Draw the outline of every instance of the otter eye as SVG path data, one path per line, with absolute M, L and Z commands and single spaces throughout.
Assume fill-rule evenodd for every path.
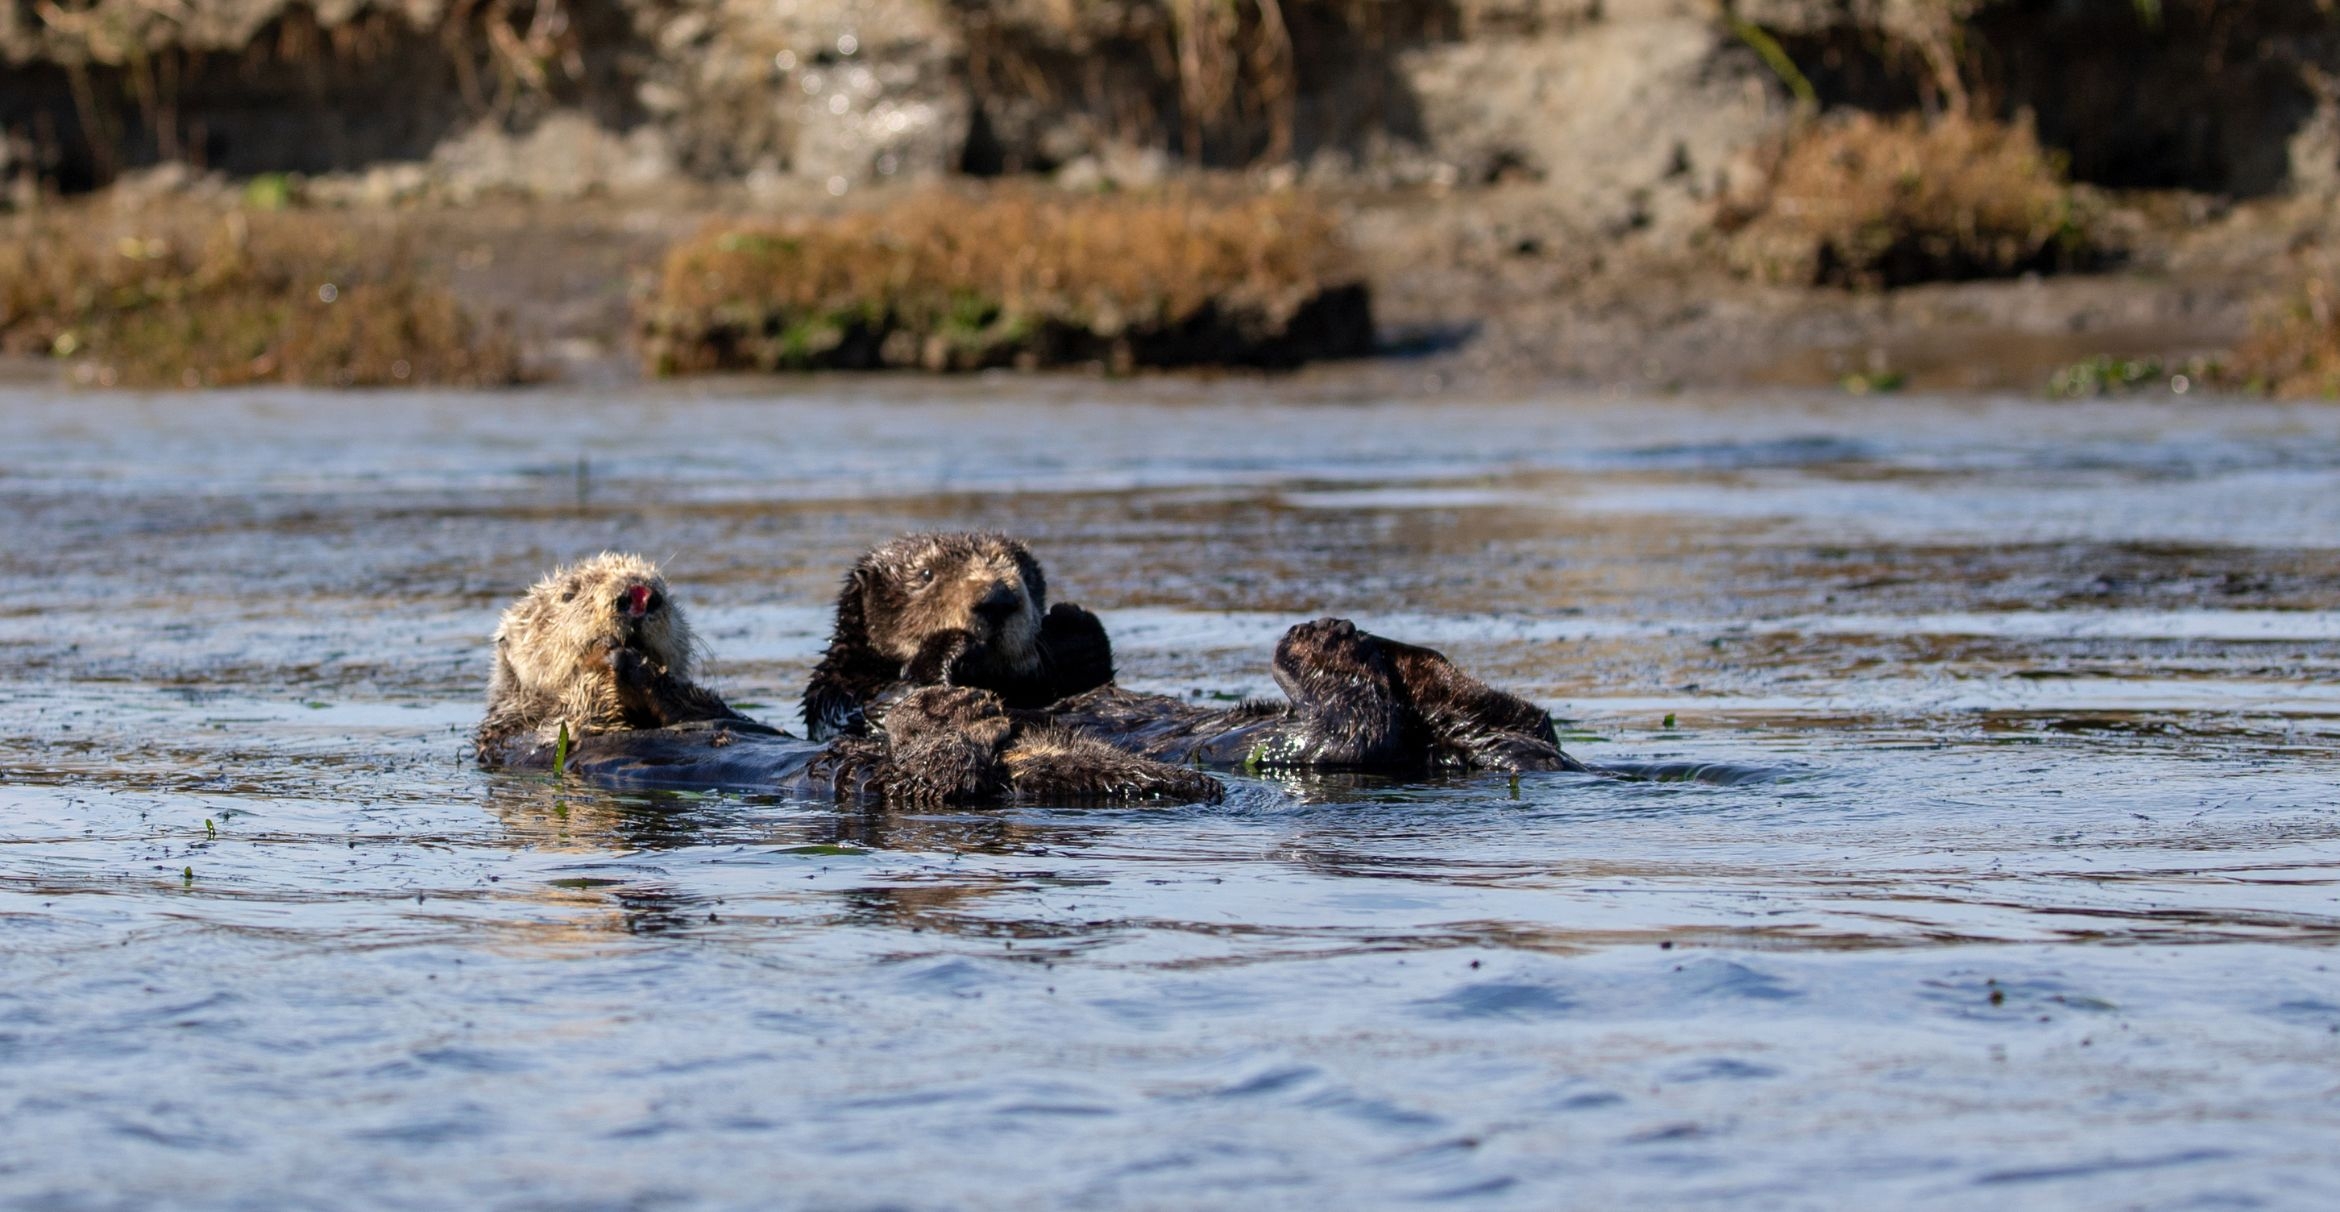
M 578 595 L 579 589 L 574 586 L 569 586 L 562 594 L 560 600 L 564 603 L 573 602 Z
M 918 570 L 917 580 L 920 585 L 931 584 L 935 578 L 934 570 L 930 567 L 923 567 Z

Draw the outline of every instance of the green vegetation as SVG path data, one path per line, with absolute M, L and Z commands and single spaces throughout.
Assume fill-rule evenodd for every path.
M 2196 384 L 2221 380 L 2227 376 L 2220 364 L 2199 358 L 2172 363 L 2156 357 L 2120 358 L 2102 355 L 2064 366 L 2049 379 L 2048 394 L 2056 399 L 2081 399 L 2158 390 L 2184 394 Z
M 1371 314 L 1330 213 L 1298 195 L 1216 194 L 1195 188 L 1148 193 L 1077 194 L 1034 185 L 981 190 L 929 190 L 881 208 L 813 221 L 718 226 L 670 251 L 642 318 L 645 357 L 653 373 L 668 375 L 724 370 L 914 367 L 937 371 L 1102 362 L 1117 369 L 1204 363 L 1274 365 L 1370 352 Z
M 1900 391 L 1907 385 L 1907 376 L 1903 372 L 1887 370 L 1849 372 L 1839 379 L 1839 386 L 1849 395 L 1889 394 Z
M 479 322 L 415 262 L 395 221 L 297 212 L 207 208 L 129 215 L 86 205 L 0 219 L 0 353 L 47 354 L 74 363 L 76 381 L 104 386 L 211 387 L 264 383 L 358 386 L 509 384 L 522 377 L 516 344 L 503 324 Z

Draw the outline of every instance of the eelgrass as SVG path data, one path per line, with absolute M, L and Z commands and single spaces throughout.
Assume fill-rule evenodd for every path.
M 1213 196 L 1196 190 L 1078 195 L 1041 186 L 1002 186 L 984 190 L 929 190 L 882 208 L 818 220 L 716 226 L 671 251 L 643 312 L 644 354 L 653 373 L 670 375 L 720 370 L 912 367 L 938 371 L 1098 362 L 1119 368 L 1205 364 L 1277 365 L 1370 352 L 1370 309 L 1329 212 L 1298 195 Z
M 197 208 L 193 213 L 118 214 L 92 206 L 0 219 L 0 352 L 51 355 L 73 363 L 75 380 L 109 386 L 207 387 L 267 383 L 331 386 L 490 385 L 513 383 L 522 375 L 516 343 L 504 324 L 477 319 L 418 265 L 407 240 L 394 227 L 334 215 Z

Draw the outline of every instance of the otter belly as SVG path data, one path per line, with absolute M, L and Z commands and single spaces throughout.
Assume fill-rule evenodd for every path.
M 698 721 L 661 728 L 590 734 L 573 740 L 567 758 L 566 773 L 590 784 L 615 789 L 719 790 L 828 796 L 835 792 L 830 778 L 812 775 L 812 767 L 827 753 L 827 746 L 744 721 Z M 548 771 L 554 768 L 556 745 L 533 740 L 512 745 L 482 763 L 498 769 Z

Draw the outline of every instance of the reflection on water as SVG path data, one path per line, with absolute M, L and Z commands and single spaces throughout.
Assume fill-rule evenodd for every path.
M 1259 383 L 880 385 L 840 380 L 809 401 L 730 396 L 8 398 L 0 402 L 0 572 L 20 588 L 0 626 L 0 1206 L 1165 1206 L 1373 1204 L 1843 1206 L 2319 1206 L 2335 1182 L 2333 1060 L 2340 1043 L 2340 412 L 2274 406 L 1554 399 L 1433 408 L 1364 399 L 1262 404 Z M 1096 811 L 889 812 L 739 795 L 621 794 L 469 769 L 462 756 L 496 606 L 548 564 L 609 545 L 658 555 L 701 620 L 722 689 L 786 721 L 841 568 L 860 547 L 905 527 L 998 525 L 1033 536 L 1060 596 L 1104 611 L 1130 685 L 1215 700 L 1268 691 L 1264 657 L 1288 622 L 1330 610 L 1424 641 L 1553 705 L 1574 752 L 1633 776 L 1231 778 L 1225 805 Z

